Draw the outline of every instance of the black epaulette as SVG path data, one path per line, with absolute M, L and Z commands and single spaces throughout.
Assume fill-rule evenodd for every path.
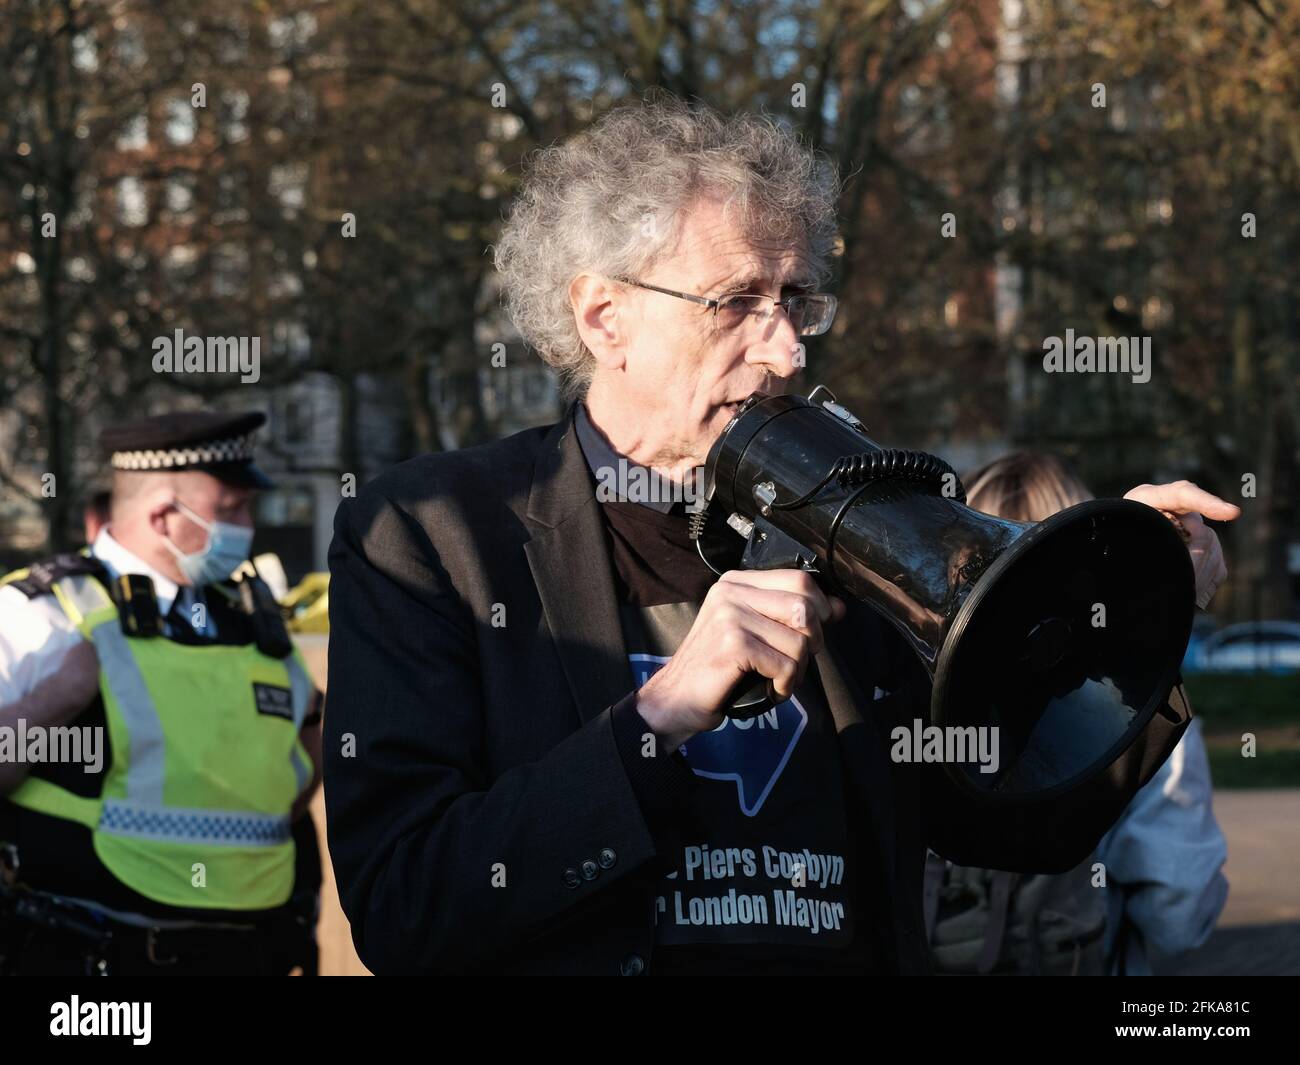
M 254 571 L 254 575 L 241 572 L 234 577 L 206 586 L 219 594 L 236 616 L 247 623 L 255 643 L 263 654 L 280 659 L 286 658 L 292 653 L 293 644 L 288 632 L 283 613 L 269 587 Z
M 280 608 L 269 588 L 259 576 L 249 577 L 245 576 L 238 582 L 241 604 L 251 620 L 255 642 L 262 653 L 282 660 L 292 653 L 293 646 Z
M 0 581 L 0 585 L 16 588 L 31 600 L 50 593 L 54 584 L 67 577 L 85 574 L 93 575 L 107 586 L 109 579 L 106 569 L 100 561 L 91 556 L 77 552 L 59 554 L 34 563 L 25 570 L 21 569 Z

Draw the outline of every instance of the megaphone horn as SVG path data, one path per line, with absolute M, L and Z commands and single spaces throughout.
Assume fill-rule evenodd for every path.
M 868 437 L 862 424 L 820 386 L 808 397 L 754 395 L 747 399 L 711 449 L 706 465 L 705 508 L 693 518 L 692 530 L 702 555 L 713 568 L 802 568 L 812 572 L 827 590 L 871 605 L 898 630 L 922 661 L 932 681 L 930 722 L 941 727 L 997 729 L 1000 754 L 996 771 L 974 764 L 949 766 L 948 773 L 967 795 L 990 802 L 1064 793 L 1105 771 L 1131 746 L 1168 699 L 1191 631 L 1195 578 L 1187 550 L 1171 524 L 1156 510 L 1135 501 L 1100 499 L 1078 504 L 1036 524 L 1003 520 L 968 508 L 960 481 L 946 461 L 924 453 L 883 448 Z M 743 698 L 732 716 L 751 716 L 771 699 Z M 719 518 L 731 527 L 729 543 L 703 534 Z

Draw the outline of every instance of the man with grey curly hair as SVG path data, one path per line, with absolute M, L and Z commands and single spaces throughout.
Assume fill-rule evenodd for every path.
M 600 378 L 597 396 L 615 390 L 599 371 L 619 370 L 641 398 L 660 397 L 663 382 L 677 378 L 718 338 L 718 331 L 698 327 L 716 312 L 706 302 L 684 307 L 628 290 L 628 283 L 660 281 L 698 294 L 762 293 L 764 280 L 790 295 L 809 293 L 827 278 L 836 229 L 837 183 L 833 169 L 775 123 L 744 113 L 727 121 L 711 111 L 664 104 L 617 109 L 589 131 L 537 154 L 495 253 L 511 315 L 526 342 L 560 373 L 568 395 L 583 395 Z M 751 339 L 782 350 L 775 362 L 794 357 L 794 342 L 775 325 L 765 330 L 724 330 L 733 338 L 711 374 L 701 374 L 698 392 L 707 392 L 727 370 L 725 354 L 771 372 L 764 353 L 739 350 Z M 608 328 L 598 316 L 607 309 L 673 333 L 621 350 L 617 363 L 609 356 Z M 771 307 L 770 300 L 735 302 L 726 311 L 736 317 L 748 311 L 757 323 Z M 808 315 L 808 333 L 825 331 L 835 307 L 817 303 L 825 320 Z M 636 339 L 643 331 L 626 327 L 623 332 Z M 703 414 L 704 396 L 690 413 Z
M 804 341 L 830 329 L 837 303 L 821 289 L 836 239 L 834 170 L 777 123 L 751 114 L 729 117 L 667 98 L 614 109 L 584 132 L 537 155 L 495 250 L 510 310 L 524 338 L 560 375 L 571 404 L 561 422 L 468 450 L 413 459 L 384 474 L 338 508 L 332 548 L 326 786 L 331 857 L 359 955 L 375 972 L 646 973 L 898 973 L 927 971 L 920 886 L 927 842 L 965 864 L 994 864 L 960 815 L 933 819 L 912 777 L 889 761 L 882 738 L 855 708 L 872 706 L 871 693 L 895 692 L 882 714 L 904 719 L 917 704 L 916 659 L 873 613 L 824 594 L 806 573 L 792 570 L 714 574 L 696 553 L 687 528 L 707 451 L 748 395 L 779 392 L 804 364 Z M 754 720 L 727 718 L 734 692 L 754 673 L 769 678 L 781 702 Z

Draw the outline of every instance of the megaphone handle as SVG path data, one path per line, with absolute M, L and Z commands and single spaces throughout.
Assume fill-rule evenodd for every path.
M 746 720 L 756 717 L 772 708 L 782 701 L 776 692 L 770 679 L 752 671 L 744 675 L 736 684 L 728 695 L 729 708 L 726 713 L 727 717 L 737 720 Z
M 756 516 L 750 526 L 741 568 L 750 570 L 801 569 L 814 574 L 818 573 L 815 553 L 778 529 L 762 516 Z M 751 671 L 741 678 L 729 694 L 727 717 L 737 720 L 751 719 L 771 709 L 783 701 L 777 694 L 770 679 Z

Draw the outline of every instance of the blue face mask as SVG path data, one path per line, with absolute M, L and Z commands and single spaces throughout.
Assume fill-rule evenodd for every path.
M 168 538 L 163 540 L 176 559 L 178 567 L 193 586 L 200 586 L 215 583 L 225 579 L 242 563 L 248 559 L 253 537 L 253 529 L 225 522 L 208 522 L 178 500 L 173 504 L 192 521 L 208 531 L 208 542 L 202 550 L 191 554 L 182 553 Z

